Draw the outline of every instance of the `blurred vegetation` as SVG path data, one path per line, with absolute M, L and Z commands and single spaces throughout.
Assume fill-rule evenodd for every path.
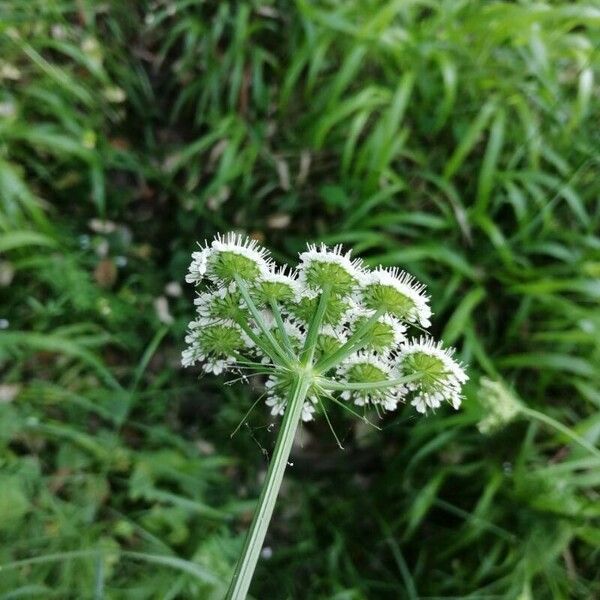
M 256 390 L 183 371 L 178 362 L 186 323 L 191 318 L 193 290 L 180 287 L 194 243 L 219 230 L 245 229 L 282 257 L 293 257 L 308 239 L 347 243 L 373 264 L 402 265 L 430 286 L 439 335 L 458 348 L 472 375 L 464 410 L 417 418 L 410 406 L 373 431 L 339 413 L 333 423 L 346 448 L 339 451 L 325 422 L 304 427 L 252 590 L 256 598 L 317 598 L 343 600 L 382 598 L 594 598 L 600 594 L 600 460 L 550 428 L 521 418 L 492 435 L 479 434 L 478 380 L 482 374 L 511 388 L 525 404 L 549 414 L 594 445 L 600 437 L 600 274 L 599 79 L 600 9 L 599 2 L 423 0 L 189 1 L 0 0 L 0 363 L 0 598 L 219 598 L 239 552 L 276 431 L 262 405 L 233 439 L 230 435 L 256 397 Z

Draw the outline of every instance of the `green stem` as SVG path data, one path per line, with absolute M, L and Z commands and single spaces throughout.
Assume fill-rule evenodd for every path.
M 269 300 L 269 304 L 277 325 L 281 332 L 284 345 L 290 357 L 294 357 L 294 351 L 291 342 L 284 324 L 279 306 L 277 302 L 273 300 Z
M 321 327 L 330 295 L 331 289 L 328 285 L 322 291 L 316 310 L 310 323 L 302 353 L 303 357 L 303 364 L 306 365 L 312 364 L 317 340 Z
M 387 380 L 369 382 L 355 383 L 338 383 L 334 381 L 323 379 L 319 380 L 318 383 L 322 388 L 330 390 L 356 390 L 383 389 L 393 387 L 416 380 L 423 376 L 421 373 L 414 373 L 403 377 Z
M 299 375 L 294 381 L 290 389 L 284 416 L 275 447 L 259 499 L 257 508 L 243 547 L 242 554 L 236 567 L 230 587 L 226 596 L 226 600 L 244 600 L 247 595 L 272 514 L 301 416 L 304 403 L 311 380 L 309 375 Z
M 239 290 L 256 323 L 272 347 L 275 353 L 285 366 L 289 366 L 290 362 L 287 354 L 281 347 L 270 331 L 268 330 L 258 309 L 252 300 L 245 282 L 239 277 L 239 276 L 235 276 L 235 280 Z
M 520 410 L 523 414 L 535 419 L 548 425 L 567 436 L 576 443 L 597 457 L 600 457 L 600 450 L 566 426 L 553 418 L 539 411 L 525 406 L 521 406 Z
M 269 356 L 273 359 L 272 349 L 264 343 L 244 321 L 241 318 L 236 320 L 237 323 L 254 343 Z
M 372 326 L 384 313 L 382 309 L 376 311 L 364 324 L 355 331 L 345 343 L 332 354 L 324 359 L 318 362 L 315 368 L 321 372 L 324 373 L 337 364 L 356 349 L 357 345 Z

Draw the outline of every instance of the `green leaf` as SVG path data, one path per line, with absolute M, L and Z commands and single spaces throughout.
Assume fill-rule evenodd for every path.
M 464 333 L 471 319 L 471 315 L 476 308 L 486 297 L 486 293 L 484 289 L 480 287 L 475 287 L 462 297 L 455 310 L 448 320 L 441 337 L 449 345 L 453 345 Z
M 23 247 L 34 246 L 56 247 L 57 242 L 44 234 L 36 231 L 11 231 L 0 234 L 0 252 L 4 252 Z

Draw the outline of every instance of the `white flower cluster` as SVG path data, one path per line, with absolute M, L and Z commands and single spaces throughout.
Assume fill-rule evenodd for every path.
M 310 245 L 300 256 L 296 270 L 277 266 L 267 251 L 254 240 L 232 233 L 218 236 L 194 253 L 186 282 L 205 285 L 195 300 L 198 316 L 190 324 L 182 359 L 184 367 L 201 362 L 205 371 L 217 374 L 234 369 L 266 376 L 266 401 L 273 414 L 283 414 L 295 376 L 311 377 L 302 412 L 303 420 L 311 420 L 326 400 L 337 394 L 345 401 L 383 411 L 394 410 L 400 402 L 410 401 L 420 413 L 437 408 L 445 401 L 458 409 L 461 399 L 461 388 L 467 377 L 462 367 L 453 357 L 453 353 L 428 337 L 409 338 L 410 330 L 428 328 L 432 314 L 424 287 L 403 271 L 381 267 L 371 270 L 339 246 Z
M 440 343 L 426 337 L 421 337 L 414 341 L 402 343 L 398 357 L 398 366 L 402 373 L 421 373 L 422 377 L 406 384 L 407 389 L 414 392 L 412 403 L 418 412 L 425 413 L 428 408 L 438 408 L 444 400 L 450 402 L 455 409 L 459 409 L 461 402 L 461 388 L 468 378 L 462 367 L 453 359 L 454 349 L 443 349 Z

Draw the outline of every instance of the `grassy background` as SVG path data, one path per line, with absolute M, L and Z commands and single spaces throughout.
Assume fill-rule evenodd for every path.
M 262 406 L 234 438 L 229 437 L 257 393 L 178 366 L 185 327 L 192 314 L 193 290 L 180 287 L 195 240 L 235 227 L 264 241 L 279 257 L 291 260 L 307 240 L 344 242 L 373 264 L 402 265 L 430 286 L 435 314 L 434 333 L 458 348 L 472 375 L 464 410 L 417 418 L 410 407 L 385 420 L 379 433 L 336 413 L 333 423 L 346 448 L 339 450 L 324 422 L 304 427 L 252 591 L 256 598 L 366 599 L 379 598 L 596 598 L 600 593 L 600 461 L 549 428 L 521 419 L 489 437 L 479 433 L 478 381 L 482 374 L 505 383 L 528 405 L 549 414 L 596 445 L 600 436 L 600 265 L 599 88 L 600 2 L 446 0 L 240 1 L 0 0 L 0 366 L 0 598 L 219 598 L 239 552 L 276 432 Z

